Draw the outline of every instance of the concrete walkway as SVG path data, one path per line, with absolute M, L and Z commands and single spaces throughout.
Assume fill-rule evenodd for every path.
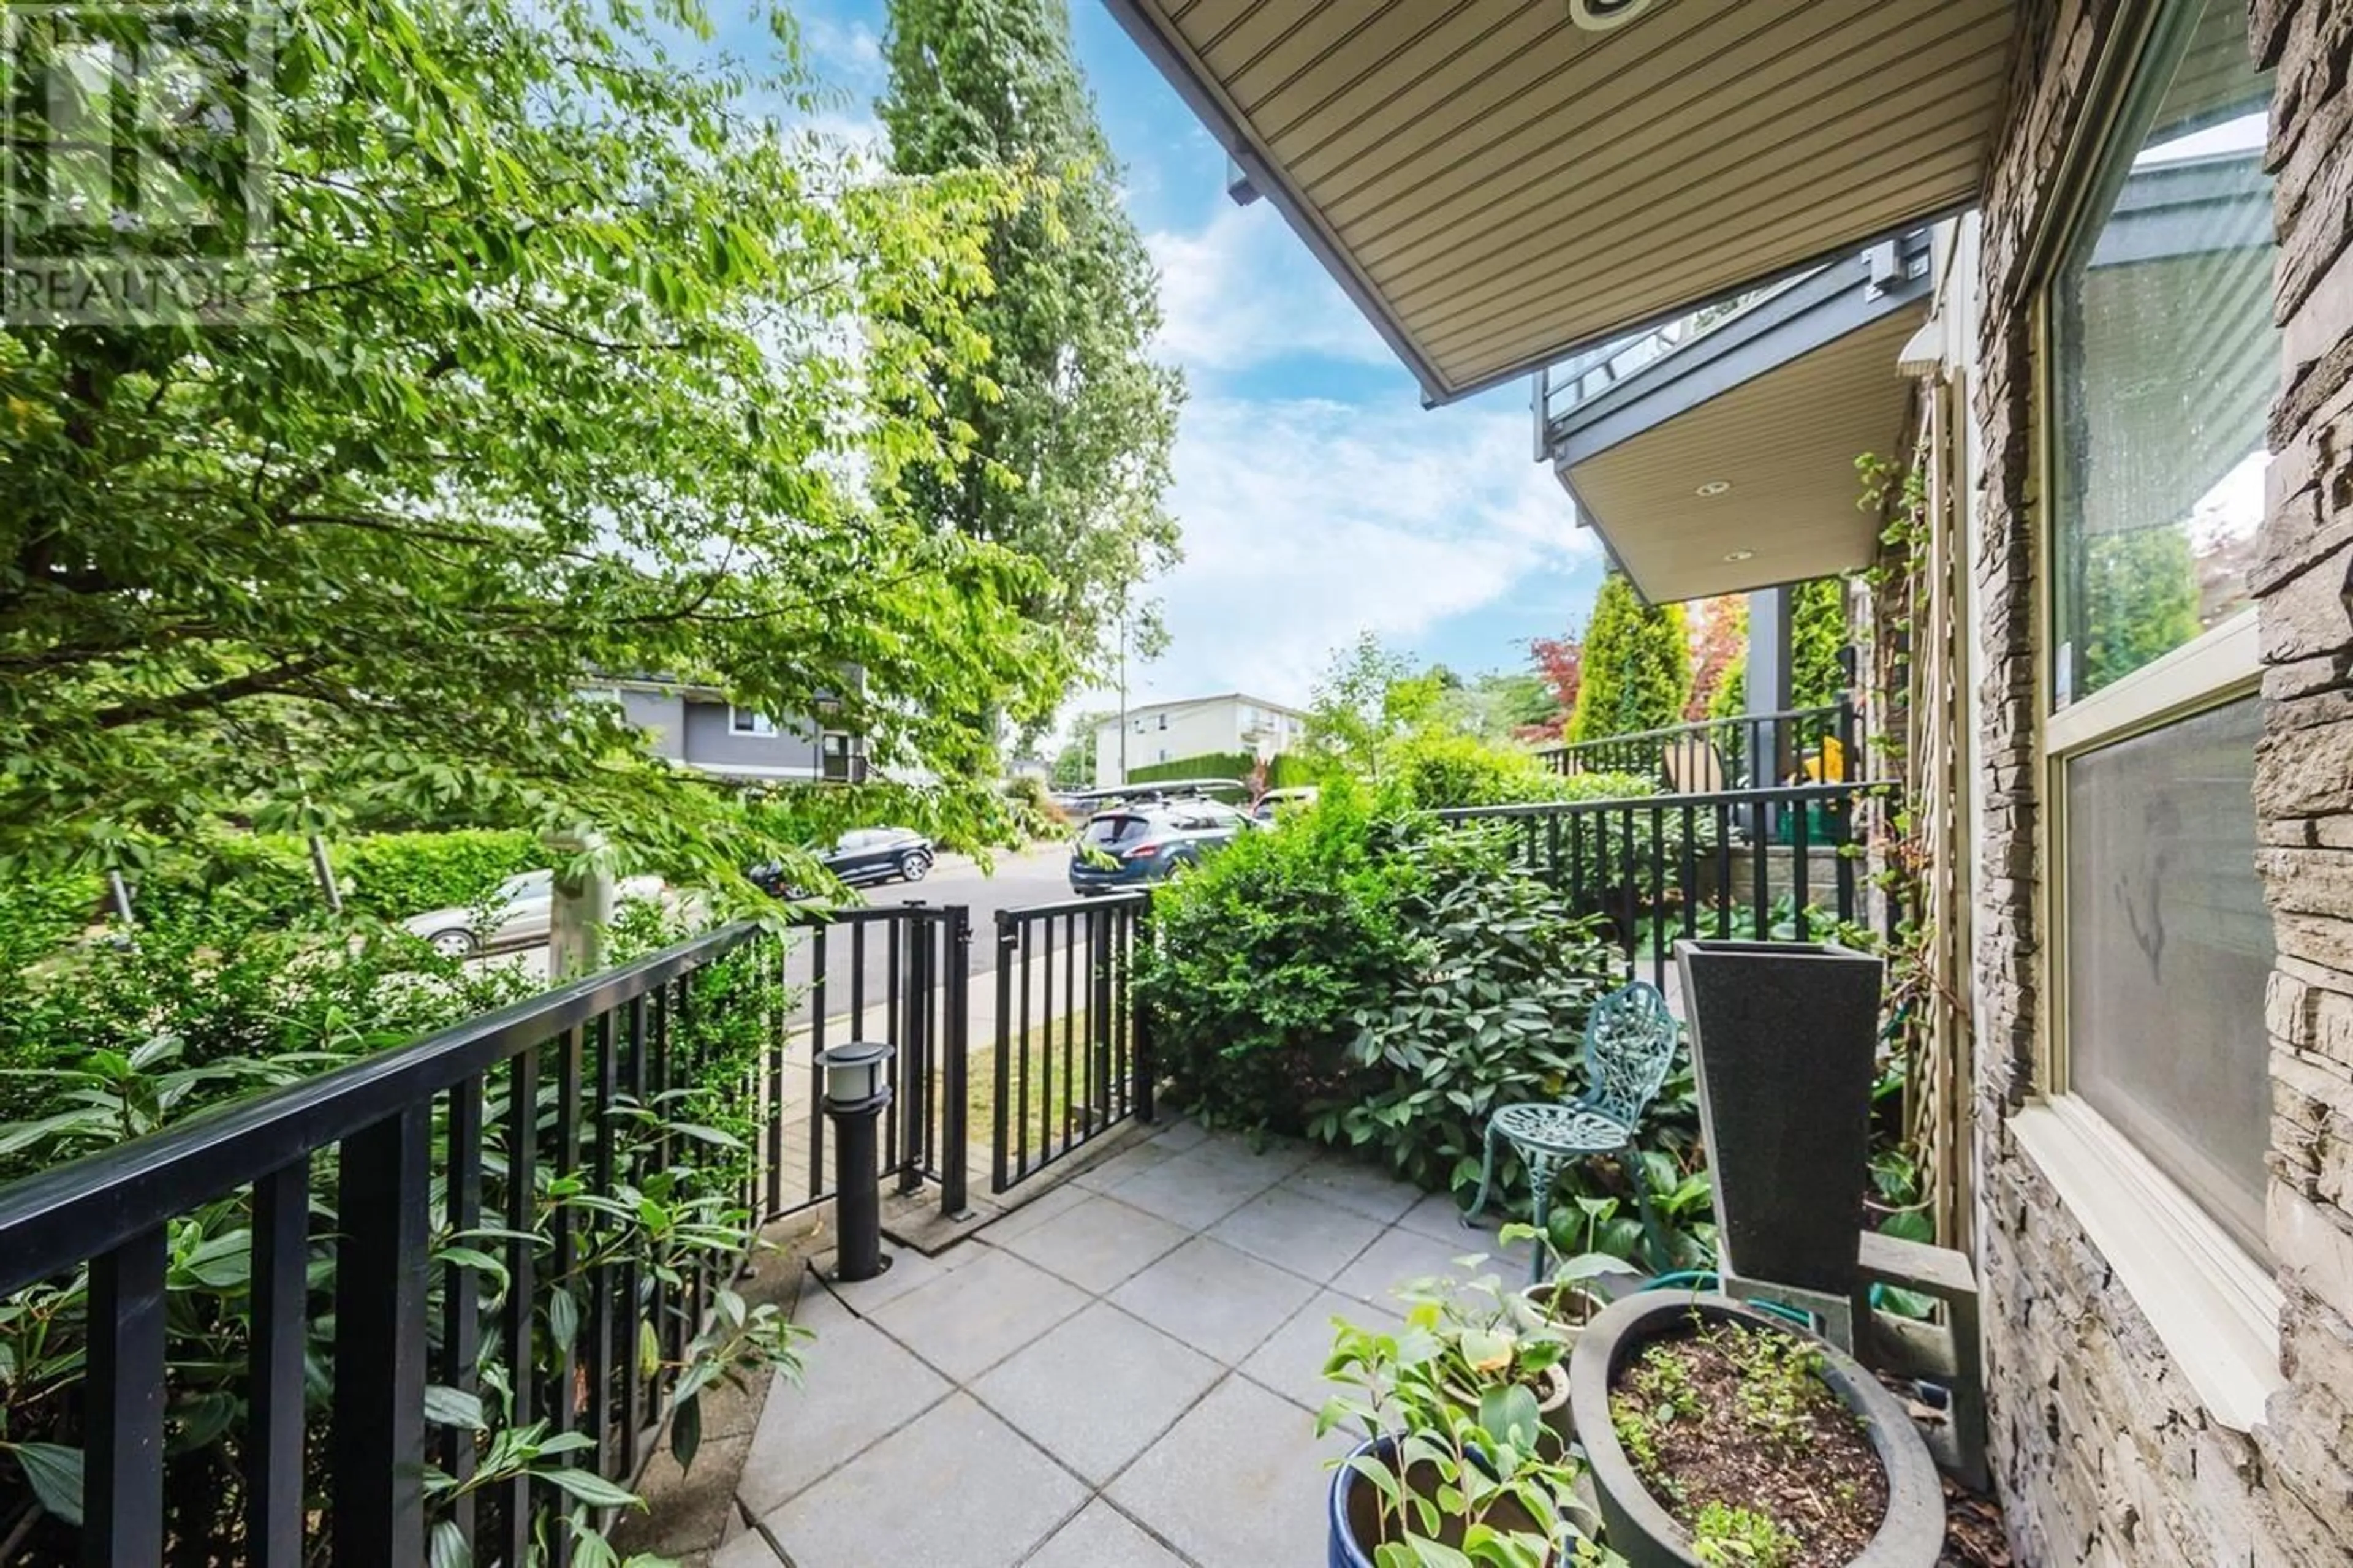
M 857 1286 L 805 1288 L 797 1317 L 816 1331 L 804 1386 L 776 1383 L 758 1420 L 718 1568 L 1265 1568 L 1323 1560 L 1327 1463 L 1354 1439 L 1313 1435 L 1335 1314 L 1366 1321 L 1396 1309 L 1389 1291 L 1407 1280 L 1460 1271 L 1451 1260 L 1493 1243 L 1460 1226 L 1453 1206 L 1336 1155 L 1287 1142 L 1264 1149 L 1180 1121 L 930 1258 L 902 1251 L 888 1274 Z M 1525 1253 L 1495 1263 L 1506 1274 L 1526 1268 Z

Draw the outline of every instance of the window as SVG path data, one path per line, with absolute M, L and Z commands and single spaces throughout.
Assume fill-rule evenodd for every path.
M 1168 727 L 1168 715 L 1165 712 L 1157 715 L 1157 730 L 1165 732 Z
M 735 733 L 760 736 L 772 736 L 777 732 L 774 721 L 765 714 L 739 707 L 731 708 L 731 729 Z
M 847 732 L 828 731 L 822 734 L 822 773 L 827 780 L 847 781 L 851 779 L 855 771 L 851 738 Z
M 2093 188 L 2083 227 L 2065 249 L 2050 291 L 2055 566 L 2053 689 L 2061 705 L 2087 697 L 2217 626 L 2250 603 L 2244 579 L 2263 511 L 2264 426 L 2279 382 L 2280 347 L 2272 321 L 2274 254 L 2272 184 L 2263 167 L 2271 80 L 2247 64 L 2244 6 L 2232 0 L 2172 6 L 2120 126 L 2119 149 Z
M 2261 702 L 2251 695 L 2070 759 L 2064 765 L 2067 1011 L 2070 1086 L 2199 1201 L 2246 1248 L 2263 1252 L 2264 1157 L 2269 1140 L 2270 1097 L 2263 999 L 2273 958 L 2272 926 L 2255 872 L 2255 825 L 2251 789 Z
M 2263 1000 L 2274 949 L 2257 872 L 2252 779 L 2260 721 L 2255 638 L 2244 577 L 2263 511 L 2264 426 L 2278 384 L 2280 351 L 2272 321 L 2272 199 L 2262 164 L 2272 83 L 2251 67 L 2242 0 L 2179 0 L 2162 10 L 2075 227 L 2058 253 L 2046 296 L 2052 652 L 2045 749 L 2052 823 L 2054 1007 L 2051 1084 L 2173 1182 L 2229 1242 L 2261 1258 L 2270 1091 Z

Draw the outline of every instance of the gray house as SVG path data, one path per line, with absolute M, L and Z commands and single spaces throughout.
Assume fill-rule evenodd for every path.
M 774 717 L 731 704 L 718 689 L 649 679 L 625 679 L 599 684 L 586 693 L 618 702 L 628 721 L 648 733 L 653 754 L 715 776 L 748 782 L 787 781 L 862 782 L 867 773 L 863 741 L 840 725 L 836 702 L 820 698 L 814 715 L 804 718 Z

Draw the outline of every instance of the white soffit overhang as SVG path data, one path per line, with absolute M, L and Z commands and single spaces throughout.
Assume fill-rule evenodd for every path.
M 1560 471 L 1587 519 L 1599 531 L 1638 590 L 1651 603 L 1686 600 L 1810 579 L 1862 567 L 1873 561 L 1882 521 L 1859 505 L 1862 489 L 1854 460 L 1863 453 L 1900 457 L 1913 395 L 1898 360 L 1926 317 L 1927 303 L 1920 299 L 1784 363 Z
M 1622 25 L 1597 33 L 1571 23 L 1569 0 L 1104 0 L 1108 6 L 1407 361 L 1432 402 L 1453 398 L 1968 204 L 1977 197 L 2005 92 L 2018 0 L 1659 0 Z

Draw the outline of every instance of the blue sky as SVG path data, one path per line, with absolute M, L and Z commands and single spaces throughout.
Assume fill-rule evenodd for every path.
M 1186 560 L 1148 588 L 1163 604 L 1171 646 L 1155 664 L 1130 669 L 1131 700 L 1145 701 L 1233 689 L 1301 704 L 1333 651 L 1368 626 L 1396 648 L 1469 672 L 1523 665 L 1526 640 L 1581 622 L 1599 582 L 1600 552 L 1546 468 L 1532 461 L 1525 387 L 1513 384 L 1448 408 L 1423 411 L 1415 382 L 1268 204 L 1237 208 L 1224 194 L 1225 155 L 1096 0 L 1071 0 L 1078 53 L 1124 174 L 1125 204 L 1162 271 L 1166 325 L 1156 353 L 1185 369 L 1189 387 L 1176 457 L 1172 506 L 1184 529 Z M 880 141 L 868 105 L 881 81 L 882 0 L 801 0 L 795 6 L 813 68 L 844 93 L 839 132 Z

